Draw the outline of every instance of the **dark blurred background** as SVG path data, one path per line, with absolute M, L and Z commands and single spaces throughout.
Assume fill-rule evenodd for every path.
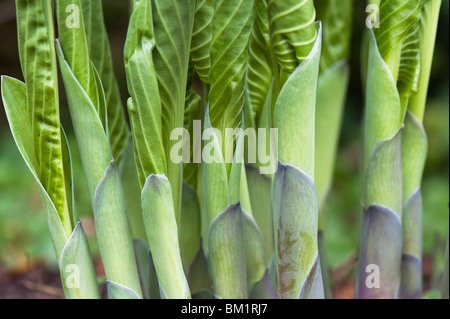
M 355 254 L 359 239 L 359 226 L 361 213 L 360 196 L 360 159 L 361 127 L 364 102 L 362 96 L 360 76 L 360 53 L 362 33 L 365 28 L 365 0 L 355 0 L 354 30 L 352 56 L 352 74 L 336 168 L 335 183 L 328 202 L 326 230 L 327 251 L 338 298 L 351 298 L 353 294 L 353 276 L 355 261 Z M 13 142 L 2 104 L 0 110 L 0 299 L 2 288 L 2 274 L 20 276 L 38 267 L 55 271 L 56 263 L 39 194 L 32 177 Z M 449 53 L 449 0 L 443 0 L 435 55 L 431 79 L 425 125 L 429 140 L 429 154 L 423 184 L 424 212 L 424 269 L 426 289 L 433 289 L 438 281 L 443 262 L 443 253 L 449 230 L 448 204 L 449 200 Z M 103 0 L 106 26 L 109 33 L 116 73 L 119 81 L 123 102 L 128 97 L 123 63 L 123 49 L 128 21 L 128 1 Z M 14 0 L 0 0 L 0 74 L 23 79 L 18 56 Z M 89 237 L 93 255 L 97 254 L 91 209 L 68 113 L 64 90 L 60 84 L 61 120 L 69 136 L 74 163 L 75 183 L 75 193 L 78 209 Z M 33 286 L 34 276 L 23 284 L 29 290 L 33 287 L 38 287 L 42 290 L 50 289 L 43 283 Z

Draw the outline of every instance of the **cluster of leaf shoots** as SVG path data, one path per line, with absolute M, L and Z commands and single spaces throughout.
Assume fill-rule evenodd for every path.
M 348 82 L 353 0 L 132 0 L 124 56 L 129 97 L 126 106 L 131 123 L 128 127 L 116 80 L 100 0 L 16 0 L 20 60 L 25 82 L 2 76 L 2 96 L 10 127 L 18 147 L 39 187 L 67 298 L 100 298 L 99 290 L 86 236 L 78 217 L 74 198 L 72 165 L 68 143 L 59 117 L 58 68 L 62 77 L 95 220 L 96 236 L 105 270 L 108 298 L 319 298 L 330 297 L 323 238 L 325 198 L 332 184 L 333 170 Z M 381 29 L 369 32 L 365 68 L 366 89 L 364 223 L 361 247 L 361 267 L 358 297 L 398 297 L 401 281 L 403 297 L 421 293 L 417 284 L 420 268 L 420 180 L 427 149 L 422 123 L 440 0 L 382 0 L 380 4 Z M 260 174 L 261 163 L 252 164 L 241 161 L 248 147 L 242 130 L 232 141 L 233 162 L 224 161 L 230 144 L 221 138 L 227 129 L 255 129 L 260 135 L 276 127 L 278 139 L 267 138 L 268 146 L 277 150 L 278 169 L 271 175 Z M 174 129 L 183 128 L 195 136 L 193 121 L 202 121 L 201 130 L 218 129 L 199 145 L 209 149 L 213 162 L 177 163 L 171 159 L 171 151 L 178 142 L 170 137 Z M 382 268 L 382 296 L 365 289 L 363 266 L 376 263 Z M 78 277 L 68 270 L 79 269 Z

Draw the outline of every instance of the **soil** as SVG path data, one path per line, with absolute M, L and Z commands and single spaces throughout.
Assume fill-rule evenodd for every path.
M 64 299 L 64 293 L 62 287 L 59 271 L 55 269 L 51 269 L 44 263 L 38 263 L 25 269 L 17 270 L 8 270 L 0 265 L 0 299 Z M 103 277 L 104 273 L 103 267 L 100 260 L 95 262 L 96 272 L 98 276 Z M 106 288 L 105 284 L 100 284 L 100 290 L 102 297 L 106 298 Z
M 0 266 L 0 299 L 63 299 L 64 295 L 58 270 L 51 269 L 44 263 L 37 263 L 27 269 L 16 270 L 12 271 Z M 353 276 L 355 269 L 355 259 L 350 259 L 347 263 L 336 269 L 331 272 L 331 277 L 334 283 L 333 296 L 336 299 L 353 299 L 355 292 L 355 282 Z M 428 288 L 431 276 L 432 261 L 428 258 L 424 258 L 424 286 L 425 290 Z M 104 278 L 104 271 L 100 258 L 94 262 L 97 275 Z M 106 298 L 106 287 L 103 282 L 100 286 L 100 291 L 103 298 Z

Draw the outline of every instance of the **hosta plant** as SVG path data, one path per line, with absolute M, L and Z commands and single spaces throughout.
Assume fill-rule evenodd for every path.
M 123 53 L 127 92 L 122 102 L 104 22 L 101 0 L 16 0 L 20 59 L 25 82 L 2 76 L 2 99 L 14 139 L 38 186 L 44 205 L 66 298 L 100 298 L 99 290 L 88 243 L 76 211 L 71 158 L 67 139 L 60 123 L 58 69 L 62 78 L 95 223 L 96 237 L 106 277 L 108 298 L 216 298 L 220 299 L 271 298 L 295 299 L 330 297 L 326 252 L 324 248 L 326 199 L 331 186 L 350 71 L 353 0 L 130 0 L 129 22 Z M 427 146 L 422 124 L 441 0 L 371 0 L 380 7 L 380 27 L 368 31 L 364 62 L 366 110 L 364 125 L 364 207 L 357 298 L 421 297 L 421 207 L 420 186 Z M 380 266 L 382 290 L 370 290 L 366 284 L 366 268 L 371 265 Z M 443 295 L 448 294 L 448 286 L 442 286 Z M 74 268 L 81 276 L 72 276 Z

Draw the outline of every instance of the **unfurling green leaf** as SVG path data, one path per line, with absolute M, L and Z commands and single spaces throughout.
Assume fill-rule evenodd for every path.
M 349 58 L 350 50 L 350 44 L 352 36 L 353 0 L 315 0 L 314 4 L 317 11 L 317 20 L 321 21 L 324 30 L 323 33 L 323 43 L 320 69 L 322 73 L 339 61 L 346 60 Z
M 420 24 L 416 23 L 408 32 L 402 44 L 402 51 L 400 61 L 398 80 L 398 87 L 400 94 L 403 94 L 409 97 L 415 93 L 417 93 L 421 67 L 420 46 L 419 39 L 420 41 Z
M 269 27 L 271 39 L 273 54 L 277 64 L 285 71 L 289 73 L 294 72 L 298 65 L 304 61 L 310 53 L 316 41 L 317 30 L 315 24 L 316 14 L 313 0 L 268 0 Z
M 382 0 L 380 4 L 380 27 L 375 29 L 374 31 L 380 53 L 383 59 L 387 61 L 392 53 L 398 45 L 399 47 L 411 28 L 419 21 L 423 2 L 423 0 Z
M 263 114 L 263 109 L 269 94 L 271 84 L 273 80 L 272 59 L 270 53 L 270 38 L 268 21 L 267 0 L 256 0 L 256 13 L 251 36 L 249 48 L 248 67 L 247 82 L 251 101 L 252 111 L 255 123 L 259 123 Z
M 72 194 L 65 186 L 65 175 L 71 172 L 64 172 L 62 149 L 62 142 L 63 138 L 61 134 L 60 123 L 56 56 L 55 54 L 52 6 L 44 1 L 37 1 L 17 0 L 17 21 L 19 49 L 21 64 L 26 84 L 26 92 L 27 106 L 35 153 L 38 163 L 37 167 L 39 179 L 55 206 L 67 235 L 71 234 L 74 227 L 72 223 L 71 208 L 68 203 Z
M 127 38 L 124 51 L 125 65 L 127 76 L 128 87 L 131 97 L 128 101 L 128 109 L 132 130 L 135 156 L 141 189 L 144 186 L 146 178 L 151 174 L 161 174 L 166 172 L 166 159 L 165 155 L 162 135 L 161 104 L 158 88 L 158 83 L 153 61 L 153 53 L 155 46 L 154 34 L 153 30 L 151 4 L 150 0 L 141 0 L 135 7 L 131 16 Z
M 211 85 L 209 95 L 209 110 L 212 127 L 219 129 L 223 136 L 226 128 L 238 128 L 242 119 L 242 112 L 244 104 L 245 78 L 248 59 L 249 40 L 254 16 L 254 0 L 218 0 L 215 4 L 215 10 L 212 23 L 213 27 L 213 37 L 211 47 L 211 60 L 210 81 Z
M 191 57 L 198 75 L 201 80 L 204 84 L 209 84 L 209 74 L 211 65 L 210 50 L 212 38 L 212 19 L 214 12 L 214 0 L 197 0 L 191 48 Z

